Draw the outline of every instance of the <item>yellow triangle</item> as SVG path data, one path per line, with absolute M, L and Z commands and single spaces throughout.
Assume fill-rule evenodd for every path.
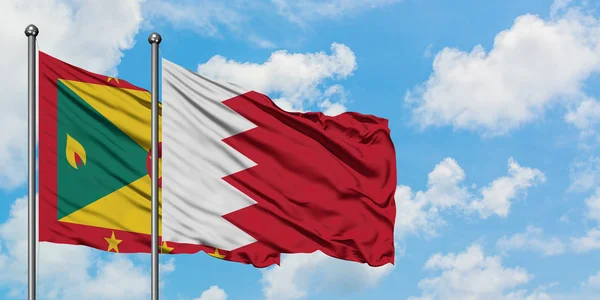
M 151 234 L 151 198 L 150 194 L 151 186 L 151 178 L 147 175 L 69 215 L 59 220 L 62 222 L 78 224 L 145 234 Z M 161 206 L 162 192 L 159 188 L 159 216 L 162 216 Z M 159 235 L 162 235 L 162 228 L 161 217 L 159 217 Z
M 108 86 L 74 81 L 62 80 L 63 84 L 80 97 L 119 128 L 133 140 L 146 150 L 149 151 L 151 144 L 151 96 L 150 92 Z M 159 102 L 159 141 L 162 141 L 162 117 L 160 113 L 162 106 Z

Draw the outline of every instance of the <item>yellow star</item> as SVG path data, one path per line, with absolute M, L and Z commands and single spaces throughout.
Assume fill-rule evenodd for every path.
M 108 249 L 107 251 L 110 252 L 113 248 L 117 253 L 119 252 L 118 247 L 118 245 L 123 241 L 118 239 L 117 238 L 116 240 L 114 231 L 112 231 L 112 234 L 110 238 L 104 238 L 108 243 L 109 244 Z
M 114 79 L 115 80 L 118 85 L 119 83 L 119 82 L 118 78 L 111 77 L 107 77 L 107 82 L 109 82 Z
M 222 259 L 226 256 L 221 254 L 220 254 L 218 249 L 215 248 L 215 249 L 214 253 L 207 253 L 211 256 L 215 257 L 219 259 Z
M 165 240 L 162 245 L 161 247 L 160 245 L 160 249 L 161 253 L 168 254 L 175 248 L 171 247 L 168 247 L 167 243 Z

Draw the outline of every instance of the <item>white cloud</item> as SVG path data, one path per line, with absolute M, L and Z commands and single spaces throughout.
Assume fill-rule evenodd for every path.
M 193 299 L 196 300 L 227 300 L 228 297 L 225 291 L 217 286 L 211 286 L 211 287 L 203 292 L 199 298 Z
M 503 252 L 518 250 L 528 250 L 538 252 L 545 256 L 549 256 L 558 255 L 564 253 L 566 248 L 563 242 L 559 239 L 555 237 L 549 238 L 544 237 L 543 230 L 533 226 L 528 226 L 524 233 L 517 233 L 509 237 L 504 236 L 497 241 L 497 247 Z
M 343 104 L 339 103 L 332 103 L 327 99 L 320 103 L 319 106 L 325 115 L 331 116 L 335 116 L 340 114 L 346 112 L 346 108 Z
M 571 191 L 585 192 L 595 188 L 596 186 L 600 186 L 600 157 L 589 157 L 587 161 L 583 161 L 575 162 L 571 168 L 570 172 L 571 184 L 568 190 Z
M 114 75 L 124 51 L 132 47 L 142 19 L 141 8 L 142 0 L 71 1 L 65 0 L 34 0 L 25 2 L 18 0 L 2 0 L 0 6 L 0 37 L 4 45 L 11 45 L 0 50 L 0 69 L 6 70 L 0 74 L 0 88 L 3 92 L 0 102 L 5 117 L 0 119 L 0 126 L 4 133 L 0 142 L 0 188 L 14 188 L 24 183 L 26 178 L 27 130 L 27 83 L 26 79 L 27 65 L 27 40 L 24 34 L 25 27 L 31 23 L 37 25 L 40 30 L 38 41 L 40 49 L 53 56 L 94 72 Z
M 596 250 L 600 250 L 600 227 L 589 229 L 585 236 L 579 237 L 575 237 L 571 238 L 571 246 L 575 252 L 580 253 L 592 251 Z M 587 198 L 585 199 L 586 209 L 586 217 L 591 220 L 596 221 L 599 226 L 600 224 L 600 188 L 596 188 L 593 194 L 592 194 Z
M 96 264 L 97 271 L 93 274 L 90 274 L 76 281 L 72 281 L 68 283 L 56 282 L 58 286 L 62 286 L 62 295 L 61 299 L 130 299 L 147 299 L 149 296 L 149 291 L 150 287 L 148 274 L 144 268 L 137 266 L 129 259 L 120 255 L 112 255 L 112 258 L 107 261 L 99 259 Z
M 330 17 L 337 17 L 344 14 L 357 12 L 361 10 L 372 9 L 399 2 L 402 0 L 316 0 L 307 0 L 303 1 L 287 0 L 271 0 L 275 5 L 281 15 L 285 16 L 291 21 L 300 25 L 304 25 L 306 21 L 313 20 L 317 18 Z
M 589 230 L 585 236 L 577 238 L 571 238 L 571 243 L 572 247 L 575 252 L 580 253 L 587 252 L 595 250 L 600 250 L 600 228 L 595 228 L 590 230 Z
M 470 196 L 468 189 L 461 183 L 465 178 L 464 172 L 455 160 L 451 158 L 444 158 L 428 175 L 427 191 L 418 191 L 413 194 L 410 187 L 406 186 L 399 186 L 396 190 L 395 198 L 397 206 L 396 225 L 395 233 L 397 238 L 401 238 L 408 233 L 414 233 L 421 231 L 430 236 L 436 235 L 436 229 L 446 224 L 445 222 L 439 215 L 440 210 L 455 207 L 463 207 Z
M 539 294 L 526 295 L 526 291 L 510 292 L 515 288 L 528 283 L 534 277 L 521 267 L 510 268 L 503 265 L 500 256 L 485 256 L 480 245 L 475 244 L 470 246 L 464 251 L 457 254 L 451 253 L 444 255 L 438 253 L 431 256 L 424 266 L 426 270 L 441 272 L 435 276 L 429 277 L 419 281 L 419 287 L 422 291 L 422 296 L 409 298 L 414 300 L 421 299 L 446 299 L 450 300 L 457 299 L 487 299 L 491 300 L 498 299 L 550 299 L 526 297 Z
M 442 208 L 446 208 L 459 205 L 463 205 L 465 201 L 469 198 L 469 193 L 466 187 L 460 185 L 460 183 L 464 181 L 465 175 L 464 171 L 453 158 L 447 158 L 435 166 L 434 170 L 428 174 L 428 190 L 425 192 L 429 203 L 436 207 Z
M 496 214 L 502 217 L 508 216 L 511 204 L 511 200 L 515 198 L 518 193 L 525 193 L 527 189 L 539 183 L 544 183 L 546 179 L 543 173 L 539 170 L 521 166 L 511 157 L 508 163 L 508 175 L 494 180 L 489 186 L 482 188 L 482 198 L 474 201 L 470 203 L 469 208 L 470 209 L 478 212 L 482 218 L 486 218 L 493 214 Z
M 340 294 L 351 293 L 365 289 L 374 287 L 395 268 L 390 264 L 379 267 L 373 267 L 363 264 L 335 259 L 318 251 L 311 254 L 298 254 L 282 256 L 281 264 L 262 271 L 262 281 L 264 297 L 268 300 L 285 300 L 302 299 L 308 296 L 310 291 L 321 293 L 334 292 Z
M 254 34 L 251 34 L 247 36 L 250 42 L 251 42 L 255 45 L 260 48 L 266 49 L 270 49 L 277 48 L 277 47 L 275 43 L 271 41 L 258 36 Z
M 176 29 L 187 30 L 194 32 L 201 35 L 216 38 L 223 38 L 225 33 L 233 34 L 260 48 L 270 49 L 277 47 L 274 43 L 252 32 L 251 19 L 250 15 L 263 15 L 266 11 L 264 3 L 251 2 L 251 3 L 244 0 L 229 0 L 225 2 L 216 0 L 147 0 L 144 5 L 143 8 L 146 19 L 144 25 L 148 28 L 152 28 L 160 21 L 166 21 Z M 274 10 L 270 6 L 269 10 Z
M 227 59 L 219 55 L 214 56 L 206 62 L 198 66 L 198 72 L 203 75 L 215 80 L 232 82 L 243 87 L 267 94 L 276 99 L 278 104 L 296 110 L 303 110 L 304 104 L 311 105 L 318 99 L 326 98 L 340 92 L 337 88 L 331 91 L 329 87 L 323 87 L 325 80 L 330 79 L 337 80 L 346 78 L 351 75 L 357 67 L 355 55 L 349 47 L 338 43 L 332 43 L 330 55 L 323 52 L 311 53 L 292 53 L 282 50 L 273 52 L 266 62 L 261 64 L 255 63 L 242 63 Z M 326 88 L 325 93 L 321 88 Z
M 543 291 L 535 291 L 531 293 L 527 293 L 529 292 L 525 290 L 520 290 L 518 291 L 509 293 L 501 299 L 504 300 L 550 300 L 555 299 L 554 297 Z
M 590 275 L 586 280 L 580 283 L 581 289 L 574 289 L 569 292 L 557 293 L 559 292 L 554 292 L 547 294 L 544 292 L 545 288 L 544 286 L 538 293 L 541 292 L 545 294 L 545 298 L 516 298 L 519 299 L 534 300 L 538 299 L 567 300 L 597 300 L 600 290 L 600 271 L 594 275 Z M 550 286 L 558 285 L 558 283 L 554 283 Z
M 596 188 L 595 193 L 588 197 L 585 201 L 587 209 L 587 217 L 598 222 L 600 225 L 600 188 Z
M 224 26 L 231 30 L 239 29 L 246 20 L 245 15 L 238 10 L 238 1 L 228 1 L 226 5 L 222 2 L 208 0 L 184 1 L 148 0 L 144 6 L 144 15 L 153 20 L 160 19 L 166 20 L 176 28 L 192 30 L 203 35 L 212 36 L 219 36 L 219 26 Z
M 284 98 L 275 98 L 277 99 L 272 99 L 275 104 L 280 108 L 288 112 L 305 112 L 304 109 L 296 107 L 293 103 L 288 100 Z
M 585 288 L 589 289 L 596 290 L 600 291 L 600 271 L 594 275 L 590 275 L 586 281 L 582 283 L 582 286 Z
M 428 197 L 417 195 L 426 195 L 426 192 L 418 191 L 414 197 L 409 186 L 398 186 L 396 190 L 395 196 L 397 208 L 396 219 L 396 225 L 395 234 L 397 239 L 401 239 L 408 234 L 422 232 L 427 236 L 433 236 L 437 235 L 437 229 L 447 224 L 439 215 L 439 210 L 434 206 L 430 205 Z
M 508 176 L 497 178 L 477 193 L 473 192 L 464 182 L 466 173 L 453 158 L 446 158 L 436 166 L 428 176 L 427 190 L 412 193 L 411 188 L 407 186 L 399 186 L 396 191 L 397 214 L 395 235 L 399 238 L 409 233 L 423 232 L 427 235 L 434 236 L 438 228 L 446 224 L 439 214 L 444 210 L 455 209 L 466 214 L 478 213 L 481 218 L 486 218 L 494 214 L 504 218 L 508 215 L 513 201 L 520 195 L 526 195 L 525 191 L 535 184 L 544 181 L 544 174 L 539 170 L 521 166 L 511 157 L 508 161 Z
M 67 300 L 90 299 L 145 299 L 149 298 L 150 282 L 148 267 L 136 265 L 131 259 L 129 255 L 109 253 L 101 256 L 100 252 L 88 247 L 47 243 L 39 243 L 38 293 L 43 298 L 55 298 Z M 0 275 L 0 285 L 9 288 L 12 295 L 24 295 L 27 283 L 27 198 L 20 198 L 15 201 L 11 207 L 8 220 L 0 226 L 0 267 L 3 271 Z M 174 270 L 174 264 L 172 260 L 161 266 L 163 276 Z
M 580 130 L 584 136 L 589 136 L 594 134 L 596 126 L 600 123 L 600 102 L 594 99 L 589 98 L 579 103 L 576 109 L 572 110 L 565 115 L 565 121 L 574 125 Z
M 159 270 L 160 274 L 162 274 L 171 273 L 175 271 L 175 259 L 173 258 L 168 259 L 165 263 L 161 263 L 159 266 Z
M 563 12 L 564 12 L 565 9 L 568 9 L 573 0 L 555 0 L 551 6 L 550 12 L 551 16 L 555 16 L 560 13 Z
M 433 48 L 433 44 L 431 44 L 427 46 L 423 54 L 424 57 L 427 58 L 431 57 L 433 55 L 432 50 Z
M 346 101 L 345 92 L 343 86 L 339 85 L 331 85 L 324 93 L 325 99 L 317 105 L 325 115 L 334 116 L 346 112 L 347 109 L 344 104 Z
M 517 17 L 512 27 L 497 34 L 494 40 L 493 48 L 487 53 L 481 45 L 475 46 L 470 53 L 454 48 L 445 48 L 436 55 L 433 64 L 433 72 L 426 82 L 407 93 L 405 100 L 412 105 L 414 121 L 422 127 L 451 125 L 455 128 L 481 132 L 485 135 L 496 135 L 505 134 L 523 125 L 543 117 L 545 111 L 555 104 L 564 104 L 586 99 L 582 88 L 587 79 L 594 73 L 600 71 L 600 22 L 594 17 L 584 14 L 583 10 L 565 9 L 566 1 L 560 1 L 555 4 L 553 16 L 547 20 L 528 14 Z

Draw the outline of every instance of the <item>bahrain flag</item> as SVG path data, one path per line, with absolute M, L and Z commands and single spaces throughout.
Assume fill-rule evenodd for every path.
M 328 117 L 320 113 L 292 113 L 280 109 L 266 95 L 228 83 L 218 83 L 164 59 L 162 63 L 162 182 L 162 234 L 164 239 L 178 243 L 204 245 L 218 249 L 224 257 L 255 264 L 264 264 L 270 256 L 279 258 L 279 253 L 311 253 L 318 250 L 335 258 L 379 266 L 394 262 L 394 239 L 396 171 L 395 151 L 386 119 L 350 112 Z

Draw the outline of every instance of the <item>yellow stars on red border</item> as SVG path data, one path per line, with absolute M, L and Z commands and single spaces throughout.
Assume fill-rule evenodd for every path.
M 114 77 L 107 77 L 107 83 L 111 81 L 111 80 L 115 80 L 116 83 L 119 84 L 119 79 Z
M 219 249 L 215 248 L 215 249 L 214 253 L 206 253 L 209 255 L 219 259 L 222 259 L 226 256 L 224 255 L 219 253 Z
M 104 238 L 108 244 L 108 249 L 107 251 L 109 252 L 114 249 L 117 253 L 119 252 L 118 247 L 118 246 L 122 241 L 123 240 L 116 239 L 114 231 L 113 230 L 110 238 Z
M 164 241 L 162 245 L 158 248 L 160 248 L 160 253 L 164 254 L 168 254 L 175 248 L 171 247 L 168 247 L 168 246 L 166 241 Z

